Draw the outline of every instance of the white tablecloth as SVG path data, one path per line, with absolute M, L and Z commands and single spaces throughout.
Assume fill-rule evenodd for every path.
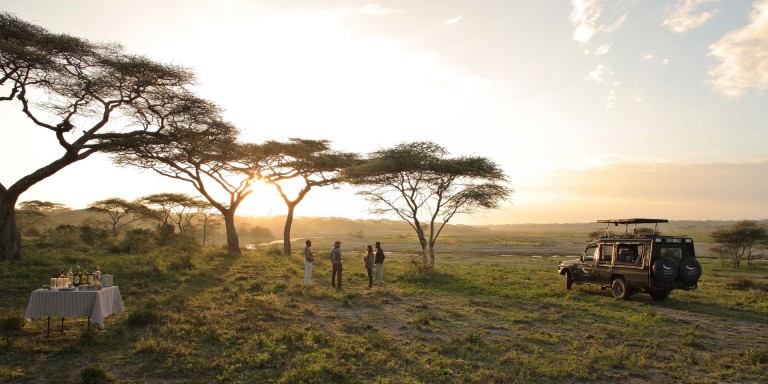
M 113 313 L 121 313 L 124 308 L 118 285 L 95 291 L 77 291 L 39 290 L 32 292 L 24 318 L 29 322 L 33 318 L 38 318 L 51 316 L 67 318 L 74 317 L 90 317 L 90 322 L 104 328 L 104 318 Z

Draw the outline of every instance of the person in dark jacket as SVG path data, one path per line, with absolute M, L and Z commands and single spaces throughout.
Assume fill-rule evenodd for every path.
M 340 249 L 341 243 L 339 240 L 334 243 L 334 247 L 331 251 L 332 273 L 332 285 L 334 288 L 341 289 L 342 287 L 342 262 L 343 260 Z M 336 281 L 338 275 L 338 285 Z
M 375 244 L 376 248 L 375 258 L 374 263 L 375 263 L 377 284 L 378 288 L 383 286 L 383 264 L 385 257 L 383 250 L 381 247 L 381 243 L 377 241 Z
M 365 267 L 367 271 L 368 276 L 369 288 L 372 288 L 373 284 L 373 278 L 374 258 L 374 254 L 372 245 L 367 245 L 367 252 L 365 258 L 364 256 Z

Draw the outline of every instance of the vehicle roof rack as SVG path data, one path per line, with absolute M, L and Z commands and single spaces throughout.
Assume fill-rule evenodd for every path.
M 654 224 L 654 235 L 658 235 L 658 223 L 666 223 L 670 222 L 666 219 L 637 218 L 636 218 L 631 218 L 627 219 L 607 219 L 597 220 L 598 223 L 607 223 L 605 236 L 609 238 L 609 230 L 610 224 L 614 224 L 614 226 L 618 226 L 620 224 L 625 224 L 625 231 L 624 236 L 629 236 L 628 229 L 629 224 L 634 224 L 632 232 L 632 236 L 637 236 L 636 229 L 637 224 Z

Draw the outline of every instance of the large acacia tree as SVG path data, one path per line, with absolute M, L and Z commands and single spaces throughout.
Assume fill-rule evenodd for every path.
M 329 140 L 316 140 L 292 138 L 285 142 L 275 141 L 268 141 L 262 144 L 250 146 L 251 166 L 256 167 L 250 171 L 258 174 L 263 181 L 274 186 L 287 207 L 287 214 L 283 232 L 284 242 L 284 256 L 292 253 L 290 235 L 296 207 L 314 187 L 320 187 L 337 185 L 342 182 L 342 170 L 358 161 L 359 155 L 352 153 L 332 150 Z M 291 183 L 296 190 L 290 191 L 286 188 L 285 183 Z
M 371 153 L 364 162 L 348 169 L 346 175 L 349 182 L 363 188 L 358 193 L 371 203 L 371 213 L 382 215 L 393 214 L 408 223 L 416 233 L 421 247 L 421 260 L 413 260 L 420 269 L 434 269 L 435 244 L 443 228 L 457 214 L 469 214 L 480 210 L 498 208 L 500 203 L 509 198 L 513 190 L 507 187 L 507 177 L 500 167 L 488 158 L 476 156 L 450 157 L 446 149 L 432 142 L 411 142 Z
M 238 131 L 233 125 L 221 119 L 219 109 L 211 103 L 207 108 L 190 115 L 187 119 L 172 124 L 172 128 L 155 136 L 150 140 L 122 141 L 125 145 L 112 151 L 114 161 L 120 165 L 130 165 L 145 169 L 150 169 L 161 175 L 190 183 L 207 201 L 221 213 L 224 220 L 227 240 L 228 254 L 238 256 L 241 252 L 235 222 L 236 211 L 244 199 L 252 193 L 252 185 L 257 179 L 258 175 L 250 171 L 252 167 L 248 164 L 244 164 L 241 159 L 245 158 L 244 145 L 237 141 Z
M 193 72 L 178 66 L 158 63 L 141 56 L 127 54 L 119 45 L 95 43 L 65 34 L 55 34 L 3 12 L 0 16 L 0 101 L 15 103 L 34 128 L 46 131 L 62 150 L 48 164 L 32 171 L 13 183 L 0 182 L 0 259 L 19 259 L 21 255 L 21 240 L 15 219 L 15 206 L 21 194 L 34 185 L 68 166 L 108 147 L 111 142 L 150 135 L 162 131 L 174 115 L 186 109 L 185 103 L 193 98 L 186 89 L 194 80 Z M 6 147 L 14 143 L 3 141 Z

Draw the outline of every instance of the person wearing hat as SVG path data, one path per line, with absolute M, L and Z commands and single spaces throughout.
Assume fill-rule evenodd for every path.
M 337 240 L 334 244 L 334 248 L 331 250 L 332 274 L 332 285 L 334 288 L 341 289 L 342 287 L 342 263 L 343 259 L 340 251 L 341 242 Z M 336 278 L 338 274 L 338 285 L 336 282 Z

